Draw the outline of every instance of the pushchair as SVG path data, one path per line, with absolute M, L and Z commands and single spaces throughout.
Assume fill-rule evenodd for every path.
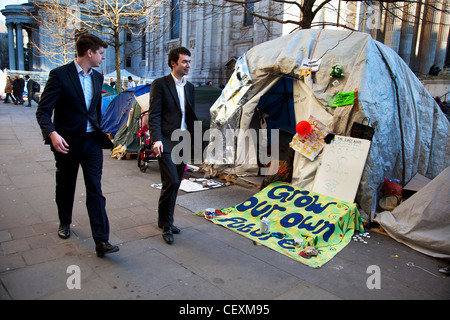
M 148 126 L 148 111 L 145 111 L 140 114 L 139 120 L 139 129 L 137 135 L 139 138 L 139 149 L 137 158 L 138 162 L 138 166 L 142 172 L 146 172 L 148 165 L 149 161 L 156 161 L 157 159 L 156 155 L 153 151 Z

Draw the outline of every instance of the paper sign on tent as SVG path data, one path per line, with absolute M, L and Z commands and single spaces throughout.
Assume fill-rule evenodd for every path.
M 300 68 L 302 76 L 310 74 L 311 72 L 315 72 L 319 71 L 320 66 L 321 62 L 321 59 L 314 59 L 312 60 L 308 58 L 303 58 Z
M 326 144 L 324 139 L 329 132 L 326 126 L 322 123 L 312 116 L 311 115 L 307 121 L 311 124 L 312 130 L 308 135 L 302 136 L 297 133 L 295 135 L 290 143 L 290 147 L 299 152 L 310 160 L 314 160 L 321 151 Z

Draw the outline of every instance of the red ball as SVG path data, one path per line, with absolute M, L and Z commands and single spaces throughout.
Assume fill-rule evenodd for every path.
M 312 128 L 310 123 L 307 121 L 300 121 L 296 126 L 296 132 L 300 135 L 306 135 L 310 133 Z

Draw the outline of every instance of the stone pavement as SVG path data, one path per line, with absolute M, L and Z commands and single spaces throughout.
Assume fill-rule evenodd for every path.
M 165 243 L 157 226 L 157 206 L 159 191 L 149 185 L 160 182 L 157 164 L 152 162 L 146 173 L 140 172 L 136 160 L 118 160 L 111 158 L 109 150 L 104 153 L 103 187 L 111 228 L 110 242 L 120 246 L 120 252 L 100 258 L 96 256 L 85 206 L 85 192 L 81 171 L 78 178 L 71 238 L 65 240 L 59 239 L 56 233 L 58 223 L 54 194 L 54 160 L 48 146 L 43 144 L 40 131 L 35 119 L 36 103 L 31 108 L 0 103 L 0 299 L 95 299 L 232 300 L 255 299 L 259 300 L 290 299 L 450 299 L 450 279 L 438 272 L 439 266 L 449 266 L 449 262 L 425 256 L 387 237 L 372 232 L 367 245 L 357 242 L 352 242 L 320 269 L 313 269 L 263 246 L 257 246 L 251 241 L 233 232 L 193 215 L 193 211 L 210 207 L 221 208 L 235 205 L 245 200 L 258 191 L 255 187 L 241 183 L 231 186 L 188 194 L 180 191 L 176 209 L 176 223 L 182 230 L 171 247 Z M 368 289 L 367 282 L 372 273 L 368 268 L 372 265 L 379 266 L 381 289 Z M 67 268 L 74 265 L 79 269 L 81 289 L 69 289 L 71 276 L 77 274 Z

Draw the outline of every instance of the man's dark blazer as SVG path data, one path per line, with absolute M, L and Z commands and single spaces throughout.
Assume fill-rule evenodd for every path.
M 55 131 L 64 138 L 69 145 L 69 150 L 78 147 L 82 140 L 80 138 L 86 134 L 87 118 L 93 126 L 96 138 L 104 149 L 109 149 L 113 148 L 113 142 L 100 130 L 101 118 L 101 89 L 103 82 L 103 77 L 99 72 L 92 70 L 93 89 L 94 95 L 92 99 L 90 108 L 87 111 L 84 95 L 74 61 L 52 70 L 41 97 L 36 115 L 37 119 L 42 131 L 43 136 L 47 144 L 52 144 L 49 135 L 52 131 Z M 53 112 L 53 122 L 51 120 Z
M 171 74 L 151 82 L 151 86 L 148 125 L 152 142 L 163 141 L 163 152 L 171 152 L 173 148 L 179 141 L 171 141 L 171 135 L 176 129 L 180 129 L 182 116 L 180 104 L 176 88 L 175 82 Z M 194 121 L 197 120 L 195 113 L 194 96 L 194 86 L 188 81 L 184 87 L 185 95 L 185 120 L 192 139 L 194 136 Z

